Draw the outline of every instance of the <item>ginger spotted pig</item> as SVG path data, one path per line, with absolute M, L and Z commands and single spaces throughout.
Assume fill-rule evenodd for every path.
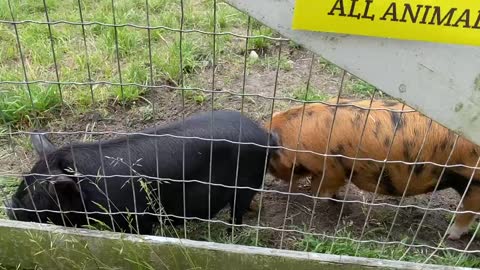
M 287 182 L 291 179 L 293 169 L 293 179 L 292 188 L 296 189 L 296 181 L 303 177 L 311 176 L 311 192 L 321 197 L 334 197 L 338 189 L 347 183 L 352 174 L 352 183 L 362 190 L 374 193 L 379 181 L 377 193 L 385 195 L 398 196 L 410 196 L 428 193 L 434 190 L 442 171 L 442 167 L 430 163 L 411 165 L 399 162 L 386 164 L 382 176 L 381 171 L 391 145 L 388 161 L 421 162 L 428 162 L 452 165 L 461 164 L 475 168 L 479 159 L 480 147 L 460 136 L 452 153 L 456 137 L 454 133 L 409 107 L 405 106 L 401 114 L 402 104 L 395 101 L 373 101 L 357 158 L 367 158 L 379 161 L 358 160 L 353 164 L 368 111 L 370 101 L 341 100 L 338 106 L 328 149 L 329 155 L 342 155 L 351 158 L 339 157 L 328 157 L 324 163 L 324 156 L 298 151 L 294 168 L 295 149 L 304 150 L 321 154 L 325 153 L 334 115 L 336 100 L 331 100 L 326 103 L 334 105 L 315 104 L 303 105 L 273 114 L 271 125 L 272 133 L 277 137 L 280 145 L 289 149 L 281 149 L 273 155 L 268 169 L 272 175 Z M 463 210 L 467 211 L 480 212 L 480 172 L 464 166 L 446 167 L 437 189 L 454 188 L 461 196 L 466 192 L 463 202 Z M 456 216 L 454 225 L 449 230 L 449 239 L 458 239 L 469 230 L 469 226 L 474 222 L 476 214 L 471 213 L 461 213 Z M 264 127 L 270 128 L 269 120 Z M 322 178 L 324 172 L 323 184 L 319 187 Z M 395 125 L 397 130 L 394 138 Z M 301 125 L 303 111 L 303 125 Z

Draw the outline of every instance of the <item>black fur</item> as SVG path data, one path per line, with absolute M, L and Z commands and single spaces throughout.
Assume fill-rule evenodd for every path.
M 373 130 L 375 136 L 378 137 L 379 133 L 380 133 L 381 125 L 380 121 L 377 121 L 375 124 L 374 132 Z
M 338 145 L 336 149 L 332 149 L 331 152 L 332 155 L 343 155 L 345 151 L 344 146 L 342 145 Z M 346 161 L 344 157 L 335 157 L 337 161 L 342 168 L 346 169 L 347 167 Z
M 448 188 L 452 188 L 457 191 L 457 193 L 461 196 L 464 194 L 470 181 L 470 178 L 465 177 L 457 173 L 450 169 L 446 169 L 438 186 L 437 190 L 442 190 Z M 470 186 L 479 186 L 480 184 L 479 182 L 472 179 Z M 434 186 L 433 188 L 429 191 L 433 191 Z M 471 190 L 469 187 L 469 191 Z
M 388 107 L 392 107 L 397 105 L 398 103 L 399 102 L 391 101 L 384 101 L 383 104 L 384 102 L 384 106 Z
M 441 144 L 440 145 L 441 150 L 444 151 L 445 151 L 447 147 L 447 143 L 448 141 L 447 140 L 443 140 Z
M 297 110 L 292 112 L 288 114 L 287 115 L 287 119 L 290 121 L 295 119 L 299 117 L 300 115 L 301 117 L 301 112 L 300 112 Z
M 393 184 L 392 180 L 388 174 L 387 170 L 384 170 L 379 181 L 380 181 L 380 183 L 388 194 L 393 195 L 398 195 L 398 192 L 396 188 Z M 380 171 L 379 174 L 377 177 L 377 180 L 380 176 Z
M 365 114 L 364 111 L 358 111 L 358 113 L 357 111 L 351 121 L 353 125 L 357 126 L 358 128 L 362 123 L 362 118 L 364 115 Z
M 294 170 L 294 174 L 297 175 L 307 175 L 311 173 L 307 168 L 300 164 L 296 164 Z
M 414 147 L 414 145 L 412 141 L 405 140 L 403 143 L 403 152 L 405 161 L 413 161 L 414 159 L 414 157 L 412 157 L 412 153 L 411 151 Z
M 358 174 L 357 171 L 354 170 L 352 173 L 352 168 L 345 168 L 345 176 L 348 180 L 349 179 L 351 175 L 352 181 L 356 178 Z
M 46 136 L 42 134 L 37 131 L 34 131 L 37 133 L 32 133 L 30 137 L 31 139 L 32 144 L 36 152 L 42 157 L 47 154 L 53 152 L 55 149 L 54 145 L 50 142 Z
M 423 164 L 416 164 L 414 168 L 413 169 L 416 176 L 417 174 L 417 176 L 421 174 L 425 168 L 425 165 Z
M 102 212 L 98 214 L 89 214 L 89 217 L 99 220 L 117 231 L 136 232 L 137 225 L 141 234 L 151 234 L 154 226 L 159 220 L 153 213 L 158 213 L 158 203 L 151 205 L 145 190 L 141 188 L 140 179 L 147 183 L 155 202 L 161 201 L 166 214 L 184 217 L 183 194 L 183 183 L 173 180 L 198 180 L 204 183 L 193 182 L 185 182 L 186 216 L 208 219 L 208 186 L 210 159 L 210 141 L 190 138 L 185 139 L 168 136 L 157 137 L 137 134 L 124 137 L 101 142 L 77 144 L 62 147 L 47 154 L 47 160 L 41 158 L 30 171 L 37 176 L 26 176 L 13 196 L 9 206 L 16 208 L 35 209 L 28 193 L 31 193 L 37 210 L 60 210 L 55 200 L 57 193 L 62 211 Z M 240 121 L 242 125 L 241 142 L 267 146 L 268 133 L 255 122 L 237 112 L 229 111 L 215 111 L 213 115 L 214 121 L 213 138 L 219 140 L 239 141 Z M 240 155 L 237 186 L 256 188 L 261 186 L 264 175 L 266 148 L 249 144 L 240 145 Z M 211 183 L 235 186 L 238 144 L 222 141 L 213 141 L 213 147 Z M 210 130 L 211 112 L 198 114 L 186 119 L 182 128 L 182 121 L 146 130 L 141 133 L 197 137 L 209 139 L 211 135 Z M 211 219 L 227 205 L 233 208 L 234 188 L 211 186 Z M 248 189 L 238 188 L 235 211 L 235 223 L 240 224 L 256 192 Z M 128 215 L 118 213 L 110 216 L 102 213 L 108 208 L 107 198 L 104 194 L 106 182 L 112 212 L 127 211 L 134 213 L 133 192 L 136 198 L 138 225 L 132 213 L 131 221 L 127 221 Z M 80 226 L 88 224 L 85 213 L 68 213 L 63 215 L 67 226 Z M 20 210 L 8 210 L 8 217 L 26 221 L 39 222 L 35 212 Z M 38 213 L 41 222 L 52 222 L 59 225 L 64 225 L 61 214 L 44 211 Z M 50 174 L 47 168 L 47 162 L 52 174 L 64 174 L 68 175 L 48 178 L 37 174 Z M 273 134 L 270 138 L 270 145 L 274 146 L 278 145 Z M 175 179 L 159 181 L 152 177 Z M 176 225 L 183 219 L 174 219 Z M 181 152 L 185 144 L 185 155 Z M 85 209 L 80 198 L 84 199 Z M 104 174 L 108 177 L 96 177 Z M 115 219 L 112 225 L 111 216 Z M 270 154 L 276 150 L 270 149 Z M 132 192 L 132 180 L 134 188 Z
M 384 146 L 387 148 L 391 147 L 390 146 L 390 142 L 391 144 L 390 138 L 386 137 L 385 137 L 384 142 Z
M 395 126 L 397 126 L 397 130 L 400 130 L 403 126 L 403 120 L 401 116 L 402 116 L 400 112 L 390 112 L 392 123 L 393 124 L 393 128 L 395 128 Z
M 334 150 L 332 150 L 332 155 L 334 152 L 336 156 L 338 154 L 343 155 L 345 153 L 345 149 L 343 145 L 338 145 L 336 149 Z

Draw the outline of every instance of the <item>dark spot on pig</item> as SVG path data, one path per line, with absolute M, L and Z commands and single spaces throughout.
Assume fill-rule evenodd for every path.
M 388 107 L 392 107 L 397 105 L 398 104 L 400 103 L 393 101 L 384 101 L 384 106 Z
M 401 116 L 402 116 L 402 114 L 398 112 L 390 112 L 391 119 L 394 129 L 396 126 L 398 131 L 399 130 L 403 127 L 404 123 L 404 121 Z
M 390 146 L 391 141 L 390 138 L 386 137 L 384 140 L 384 146 L 387 148 L 391 147 Z
M 416 176 L 417 174 L 417 176 L 420 175 L 422 173 L 425 167 L 425 165 L 423 164 L 416 164 L 413 169 Z

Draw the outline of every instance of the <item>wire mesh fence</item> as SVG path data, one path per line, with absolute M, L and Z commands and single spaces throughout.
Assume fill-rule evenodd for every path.
M 23 1 L 1 0 L 0 5 L 0 25 L 2 45 L 0 49 L 0 105 L 2 114 L 0 191 L 2 216 L 7 218 L 137 233 L 335 254 L 470 267 L 480 267 L 480 247 L 476 236 L 480 226 L 471 222 L 478 212 L 478 147 L 365 82 L 308 51 L 220 1 L 172 0 L 120 1 Z M 234 110 L 240 114 L 229 114 L 218 110 Z

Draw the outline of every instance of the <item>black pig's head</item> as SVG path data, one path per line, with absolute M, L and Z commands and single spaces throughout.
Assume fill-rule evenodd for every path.
M 50 222 L 59 225 L 71 225 L 78 222 L 72 220 L 81 215 L 76 214 L 64 213 L 70 211 L 82 211 L 81 197 L 79 187 L 77 183 L 77 178 L 70 173 L 64 165 L 65 161 L 54 146 L 44 134 L 32 134 L 31 139 L 33 146 L 40 158 L 33 167 L 29 173 L 25 175 L 15 193 L 9 201 L 5 202 L 8 217 L 12 219 L 45 223 Z

